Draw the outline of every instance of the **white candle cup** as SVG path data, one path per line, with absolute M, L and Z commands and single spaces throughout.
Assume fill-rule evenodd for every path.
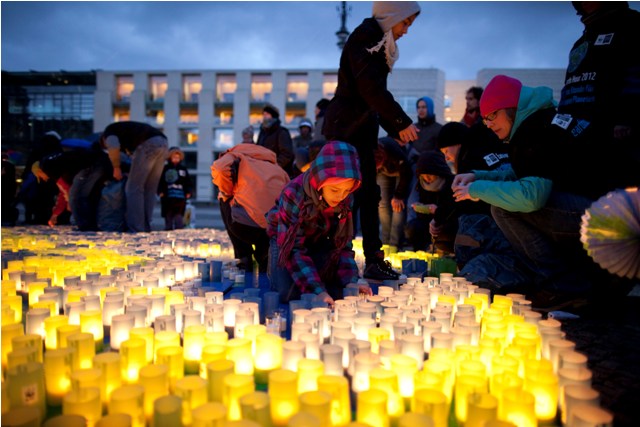
M 343 357 L 343 349 L 340 345 L 325 344 L 320 346 L 320 359 L 324 364 L 324 375 L 335 375 L 337 376 L 344 375 L 344 369 L 342 365 Z
M 291 326 L 291 340 L 293 341 L 297 341 L 299 340 L 301 335 L 304 334 L 312 333 L 312 325 L 309 323 L 293 323 Z
M 319 349 L 319 338 L 317 334 L 309 333 L 302 333 L 298 338 L 299 341 L 305 344 L 305 358 L 319 360 L 320 356 Z
M 140 305 L 132 305 L 125 308 L 125 314 L 133 315 L 134 319 L 134 327 L 143 327 L 147 325 L 147 307 Z
M 112 349 L 119 350 L 121 344 L 124 340 L 128 339 L 129 334 L 129 330 L 135 327 L 135 317 L 130 314 L 124 314 L 113 316 L 110 335 L 110 345 Z
M 154 324 L 154 329 L 155 333 L 162 332 L 177 332 L 176 323 L 176 319 L 174 315 L 163 315 L 155 318 Z
M 306 346 L 305 343 L 298 341 L 286 341 L 282 343 L 283 350 L 282 369 L 291 370 L 289 371 L 297 372 L 298 361 L 304 359 L 305 355 L 305 350 Z

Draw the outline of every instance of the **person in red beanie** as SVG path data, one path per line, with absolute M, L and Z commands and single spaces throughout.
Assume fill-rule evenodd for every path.
M 533 287 L 524 290 L 532 300 L 533 306 L 539 309 L 559 309 L 584 303 L 593 290 L 593 285 L 603 272 L 587 255 L 579 240 L 580 221 L 584 212 L 603 192 L 597 172 L 600 165 L 596 153 L 579 150 L 569 129 L 557 114 L 551 88 L 545 87 L 525 87 L 518 79 L 498 74 L 487 86 L 480 101 L 480 108 L 485 124 L 502 140 L 508 144 L 511 167 L 504 170 L 490 171 L 478 171 L 457 175 L 452 184 L 456 200 L 481 200 L 490 204 L 492 216 L 513 247 L 535 274 L 536 279 Z

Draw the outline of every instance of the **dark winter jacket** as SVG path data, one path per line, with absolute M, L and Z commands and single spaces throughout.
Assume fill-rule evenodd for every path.
M 404 111 L 387 89 L 387 79 L 389 72 L 384 49 L 374 52 L 366 51 L 378 43 L 384 37 L 381 29 L 375 18 L 366 18 L 350 35 L 344 47 L 341 55 L 336 92 L 326 111 L 323 133 L 328 140 L 335 139 L 348 142 L 358 147 L 367 146 L 373 150 L 377 142 L 377 131 L 380 124 L 391 135 L 395 135 L 412 124 L 412 120 Z M 373 134 L 373 138 L 360 139 L 355 137 L 363 134 L 368 136 Z
M 128 154 L 132 154 L 138 146 L 152 137 L 159 136 L 166 137 L 161 131 L 152 126 L 145 123 L 128 121 L 123 122 L 116 122 L 107 126 L 103 132 L 102 138 L 106 140 L 110 136 L 115 136 L 118 138 L 120 145 L 120 151 L 126 152 Z
M 162 195 L 163 198 L 171 199 L 186 200 L 187 194 L 192 194 L 192 185 L 187 168 L 180 163 L 176 164 L 170 161 L 164 166 L 160 179 L 157 193 Z
M 397 199 L 406 200 L 409 195 L 411 189 L 412 173 L 411 165 L 404 148 L 399 145 L 393 138 L 387 137 L 379 138 L 379 145 L 382 163 L 377 168 L 377 173 L 382 175 L 398 177 L 399 178 L 394 192 L 393 197 Z
M 274 119 L 272 123 L 268 126 L 264 124 L 260 127 L 260 132 L 258 136 L 257 144 L 266 148 L 272 151 L 276 154 L 278 165 L 291 175 L 293 166 L 294 156 L 292 140 L 288 129 L 282 127 L 279 119 Z

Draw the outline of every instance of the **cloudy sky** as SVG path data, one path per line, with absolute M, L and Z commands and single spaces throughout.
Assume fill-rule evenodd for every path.
M 8 71 L 101 70 L 276 69 L 338 68 L 339 56 L 335 34 L 340 25 L 337 1 L 267 2 L 127 2 L 27 2 L 1 1 L 1 68 Z M 473 79 L 480 68 L 565 68 L 569 50 L 583 28 L 570 2 L 548 1 L 544 2 L 421 2 L 422 12 L 405 37 L 399 41 L 400 58 L 396 66 L 402 68 L 438 68 L 444 70 L 448 79 Z M 346 27 L 350 31 L 371 14 L 372 2 L 347 2 L 350 9 Z M 632 8 L 639 9 L 639 2 L 630 2 Z

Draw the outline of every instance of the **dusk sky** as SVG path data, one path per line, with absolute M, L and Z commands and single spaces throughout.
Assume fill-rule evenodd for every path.
M 339 61 L 336 32 L 340 26 L 338 1 L 310 2 L 31 2 L 1 1 L 1 69 L 9 71 L 151 70 L 250 69 L 337 69 Z M 444 70 L 447 79 L 474 79 L 478 70 L 485 68 L 565 68 L 571 46 L 584 29 L 570 2 L 420 2 L 422 13 L 399 43 L 400 57 L 397 68 L 437 68 Z M 350 11 L 346 28 L 351 31 L 371 14 L 372 2 L 347 2 Z M 639 9 L 640 2 L 630 2 L 631 8 Z

